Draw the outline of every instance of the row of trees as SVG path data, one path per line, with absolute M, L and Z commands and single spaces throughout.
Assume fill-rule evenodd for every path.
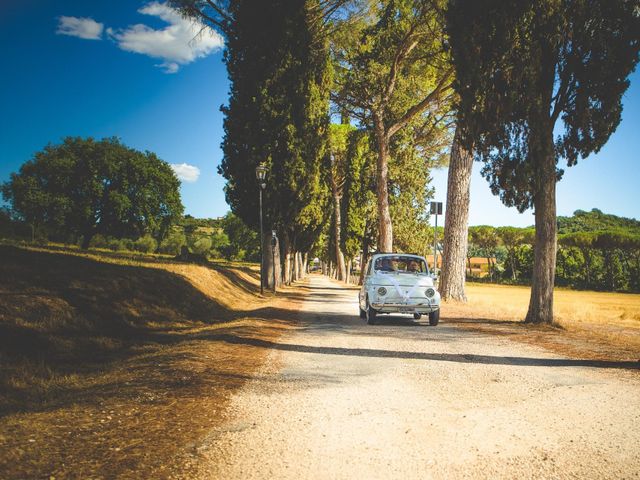
M 348 260 L 363 250 L 397 248 L 424 251 L 428 229 L 429 169 L 440 159 L 450 142 L 451 65 L 444 74 L 440 68 L 446 63 L 440 6 L 423 1 L 417 12 L 413 2 L 371 2 L 288 0 L 277 1 L 203 2 L 185 0 L 172 2 L 187 15 L 196 15 L 227 36 L 227 49 L 225 57 L 232 85 L 225 121 L 224 158 L 220 171 L 227 180 L 226 196 L 232 210 L 248 224 L 257 227 L 256 182 L 252 172 L 259 163 L 267 163 L 269 181 L 265 197 L 267 226 L 278 231 L 283 242 L 284 282 L 291 281 L 289 257 L 296 258 L 295 252 L 310 251 L 335 263 L 338 278 L 345 279 Z M 341 123 L 329 126 L 330 104 Z M 428 35 L 433 28 L 440 32 L 436 38 Z M 423 71 L 430 71 L 429 78 L 420 78 Z M 419 40 L 432 38 L 430 45 Z
M 235 215 L 253 230 L 258 228 L 256 165 L 265 164 L 269 174 L 264 202 L 267 231 L 276 230 L 282 243 L 264 276 L 289 282 L 301 273 L 304 253 L 313 251 L 333 262 L 338 277 L 345 278 L 349 260 L 360 251 L 426 251 L 428 230 L 429 169 L 450 158 L 442 296 L 463 299 L 470 175 L 473 157 L 484 163 L 483 174 L 506 205 L 536 209 L 531 298 L 527 321 L 552 322 L 557 239 L 555 184 L 564 173 L 557 166 L 561 159 L 569 166 L 601 148 L 618 125 L 629 74 L 638 62 L 640 14 L 633 0 L 476 1 L 472 0 L 271 0 L 171 0 L 171 4 L 188 16 L 196 16 L 226 36 L 225 60 L 231 85 L 224 123 L 223 160 L 218 171 L 226 178 L 225 196 Z M 87 245 L 107 227 L 122 237 L 154 236 L 159 246 L 171 231 L 170 226 L 181 213 L 175 178 L 160 173 L 169 167 L 151 154 L 127 150 L 130 160 L 108 162 L 99 142 L 90 142 L 78 151 L 68 142 L 46 154 L 53 157 L 60 148 L 58 167 L 63 173 L 48 172 L 63 192 L 73 192 L 72 202 L 61 195 L 37 198 L 33 185 L 16 177 L 2 191 L 18 210 L 27 211 L 20 199 L 28 197 L 37 208 L 25 215 L 45 223 L 52 232 L 65 223 Z M 139 164 L 146 165 L 129 185 L 127 173 Z M 23 167 L 24 179 L 39 163 L 34 160 Z M 157 211 L 145 206 L 146 197 L 154 198 Z M 143 188 L 157 183 L 167 188 Z M 331 115 L 341 123 L 330 126 Z M 262 238 L 266 250 L 270 237 Z
M 640 231 L 619 228 L 610 230 L 574 232 L 558 235 L 557 257 L 555 280 L 557 284 L 575 288 L 614 291 L 640 291 Z M 535 230 L 531 228 L 477 226 L 469 228 L 469 247 L 467 251 L 467 276 L 474 276 L 471 266 L 471 257 L 481 257 L 486 259 L 488 268 L 487 277 L 490 281 L 505 281 L 511 283 L 530 284 L 534 269 L 534 256 Z
M 188 16 L 197 16 L 227 36 L 226 59 L 232 86 L 230 102 L 226 108 L 223 173 L 227 181 L 227 198 L 234 211 L 251 226 L 256 226 L 254 166 L 266 161 L 272 181 L 267 192 L 268 222 L 284 236 L 285 281 L 290 278 L 287 260 L 291 252 L 313 249 L 333 260 L 339 277 L 357 244 L 366 255 L 372 246 L 383 252 L 402 249 L 401 232 L 404 227 L 419 239 L 426 215 L 414 213 L 428 194 L 428 166 L 451 145 L 443 291 L 445 298 L 464 298 L 464 266 L 467 234 L 468 184 L 473 157 L 484 163 L 483 174 L 504 203 L 524 210 L 533 206 L 536 216 L 532 292 L 527 321 L 552 322 L 556 251 L 555 184 L 563 173 L 556 166 L 562 158 L 570 166 L 603 146 L 620 121 L 621 98 L 628 85 L 628 77 L 638 61 L 640 13 L 632 0 L 491 1 L 459 0 L 277 0 L 270 2 L 255 0 L 221 1 L 177 0 L 170 2 Z M 342 125 L 331 130 L 328 126 L 329 99 Z M 561 120 L 558 139 L 552 136 Z

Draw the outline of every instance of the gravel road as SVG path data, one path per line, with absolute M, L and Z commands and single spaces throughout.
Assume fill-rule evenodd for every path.
M 300 327 L 274 344 L 246 337 L 228 339 L 255 348 L 273 348 L 266 366 L 232 399 L 228 421 L 199 447 L 199 479 L 341 479 L 558 478 L 640 478 L 640 371 L 627 364 L 581 362 L 566 359 L 543 350 L 500 337 L 471 332 L 446 323 L 446 309 L 440 326 L 429 327 L 406 316 L 382 317 L 378 325 L 369 326 L 357 316 L 356 292 L 320 276 L 311 276 L 300 320 Z

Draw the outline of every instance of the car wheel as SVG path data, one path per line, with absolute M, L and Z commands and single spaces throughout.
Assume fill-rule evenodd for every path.
M 362 319 L 366 319 L 366 311 L 359 307 L 359 317 Z
M 438 325 L 439 321 L 439 313 L 440 313 L 439 309 L 430 313 L 429 314 L 429 325 L 434 326 Z
M 367 307 L 366 314 L 367 324 L 372 325 L 376 324 L 375 323 L 377 313 L 375 309 L 373 309 L 367 299 Z
M 414 312 L 413 317 L 415 320 L 420 320 L 422 315 L 419 313 L 415 313 Z

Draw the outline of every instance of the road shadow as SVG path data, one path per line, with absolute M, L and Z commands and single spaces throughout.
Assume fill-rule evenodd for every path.
M 327 347 L 323 347 L 286 343 L 281 343 L 248 337 L 224 334 L 207 337 L 211 340 L 277 350 L 330 355 L 356 356 L 361 357 L 407 359 L 475 364 L 501 365 L 535 367 L 587 367 L 611 369 L 617 369 L 640 370 L 640 362 L 624 361 L 611 361 L 522 357 L 440 353 L 414 352 L 374 349 Z

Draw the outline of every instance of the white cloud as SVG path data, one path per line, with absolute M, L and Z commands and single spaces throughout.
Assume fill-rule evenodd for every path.
M 171 74 L 175 73 L 179 70 L 179 66 L 177 63 L 173 62 L 163 62 L 165 63 L 153 65 L 155 66 L 164 69 L 165 73 L 167 73 Z
M 171 167 L 179 179 L 186 182 L 195 182 L 199 177 L 200 173 L 200 169 L 198 167 L 185 163 L 180 164 L 171 164 Z
M 60 16 L 58 26 L 56 33 L 63 35 L 73 36 L 84 39 L 95 40 L 101 40 L 104 27 L 102 23 L 97 22 L 91 18 L 82 18 L 67 16 Z
M 222 48 L 224 44 L 223 38 L 217 33 L 197 22 L 185 19 L 177 12 L 164 3 L 154 1 L 140 9 L 139 13 L 160 18 L 169 25 L 162 29 L 155 29 L 143 24 L 132 25 L 124 29 L 115 30 L 111 28 L 107 29 L 107 33 L 117 44 L 123 50 L 143 54 L 164 61 L 156 66 L 163 68 L 166 73 L 176 73 L 180 66 L 190 63 L 199 58 L 204 57 L 217 50 Z

